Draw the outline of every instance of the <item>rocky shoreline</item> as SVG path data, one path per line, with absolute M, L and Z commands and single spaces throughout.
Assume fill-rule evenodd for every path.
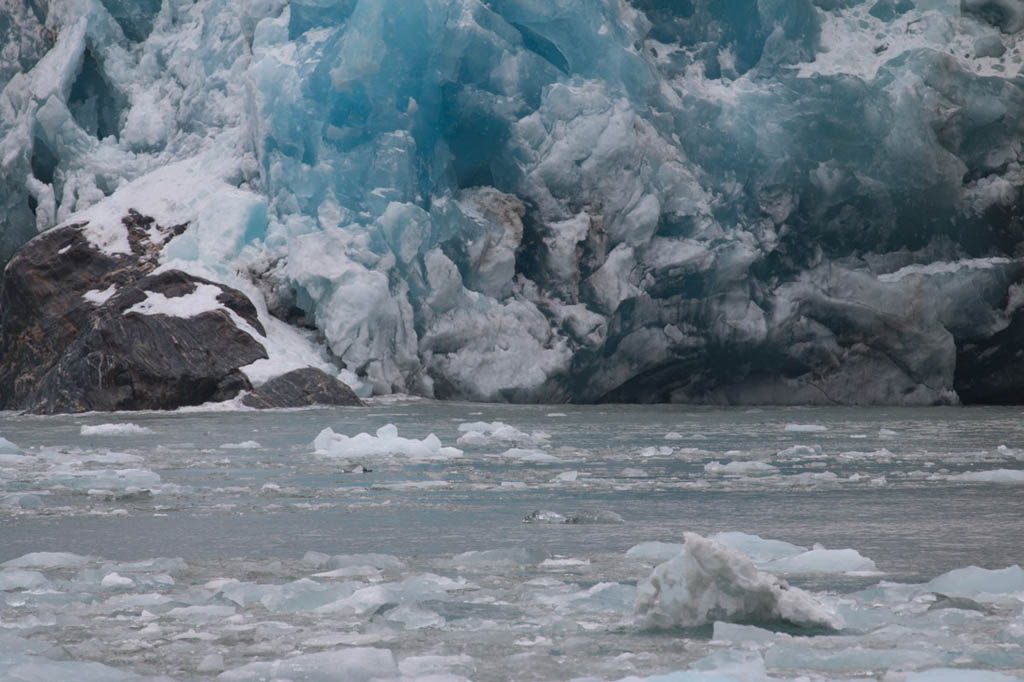
M 160 226 L 151 218 L 133 210 L 121 220 L 127 249 L 106 248 L 91 241 L 87 223 L 75 223 L 45 232 L 21 248 L 6 266 L 0 286 L 0 409 L 44 414 L 122 410 L 163 410 L 232 399 L 244 391 L 243 405 L 261 408 L 296 407 L 315 404 L 358 405 L 362 403 L 347 386 L 317 368 L 298 369 L 255 389 L 242 368 L 268 355 L 260 339 L 266 334 L 251 300 L 236 289 L 179 270 L 160 268 L 159 254 L 186 226 Z

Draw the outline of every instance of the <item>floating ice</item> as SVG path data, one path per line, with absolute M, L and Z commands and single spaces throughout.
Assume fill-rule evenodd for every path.
M 562 463 L 563 459 L 557 456 L 538 449 L 511 448 L 500 453 L 499 457 L 527 462 L 549 464 Z
M 29 571 L 16 568 L 6 568 L 0 571 L 0 591 L 19 590 L 24 590 L 37 588 L 46 583 L 47 579 L 43 574 L 37 571 Z
M 794 575 L 799 574 L 871 573 L 877 573 L 878 569 L 874 561 L 863 556 L 854 549 L 813 549 L 802 553 L 777 559 L 760 565 L 762 569 L 775 573 L 788 574 Z
M 1024 470 L 996 469 L 996 470 L 968 472 L 950 476 L 950 480 L 955 480 L 969 482 L 1011 484 L 1024 484 Z
M 473 422 L 460 424 L 458 430 L 462 433 L 457 442 L 459 446 L 486 447 L 497 443 L 542 444 L 550 440 L 550 435 L 541 431 L 526 433 L 513 426 L 499 421 L 495 422 Z
M 0 437 L 0 454 L 17 454 L 21 451 L 15 444 L 5 438 Z
M 586 511 L 571 513 L 565 515 L 549 510 L 535 510 L 524 517 L 522 522 L 529 523 L 554 524 L 621 524 L 626 522 L 622 516 L 610 510 Z
M 743 554 L 693 533 L 686 533 L 683 551 L 674 558 L 656 567 L 648 578 L 639 584 L 635 611 L 639 622 L 645 627 L 664 628 L 700 626 L 717 620 L 751 623 L 785 623 L 801 627 L 837 629 L 842 627 L 842 621 L 837 614 L 818 602 L 807 593 L 757 569 L 751 560 Z
M 393 555 L 381 554 L 373 554 L 329 555 L 317 552 L 309 552 L 304 555 L 303 560 L 320 568 L 331 569 L 338 569 L 358 567 L 369 567 L 381 571 L 400 571 L 406 567 L 406 563 Z
M 449 593 L 475 588 L 464 580 L 457 580 L 430 573 L 424 573 L 409 577 L 399 582 L 377 584 L 357 589 L 349 595 L 313 609 L 315 613 L 363 615 L 374 613 L 383 606 L 389 604 L 395 605 L 433 600 L 444 600 L 448 598 Z M 504 563 L 501 559 L 488 560 L 468 558 L 455 565 L 477 564 Z
M 820 433 L 828 431 L 828 427 L 816 424 L 804 424 L 790 423 L 785 426 L 784 431 L 791 433 Z
M 122 469 L 94 469 L 84 470 L 67 468 L 55 470 L 49 473 L 48 482 L 61 485 L 80 490 L 101 489 L 126 491 L 130 489 L 143 490 L 151 490 L 159 486 L 162 480 L 158 473 L 145 469 L 132 468 Z
M 234 450 L 247 450 L 258 449 L 262 447 L 259 442 L 252 440 L 248 440 L 246 441 L 228 443 L 224 443 L 218 446 L 219 449 Z
M 40 509 L 43 505 L 43 499 L 37 495 L 30 493 L 14 493 L 0 497 L 0 505 L 3 505 L 25 509 Z
M 722 532 L 709 536 L 709 539 L 742 553 L 747 556 L 756 563 L 764 563 L 795 556 L 807 551 L 807 548 L 779 540 L 763 538 L 757 535 L 733 531 L 731 532 Z
M 645 560 L 650 560 L 660 562 L 668 561 L 681 553 L 684 547 L 683 543 L 668 543 L 660 541 L 649 541 L 635 545 L 628 550 L 624 555 L 630 558 Z
M 540 564 L 550 556 L 548 552 L 538 549 L 518 547 L 517 548 L 471 551 L 457 555 L 451 559 L 452 565 L 459 567 L 471 567 L 503 565 L 513 565 L 520 566 Z
M 354 582 L 346 583 L 321 583 L 308 579 L 302 579 L 288 583 L 267 585 L 230 581 L 220 587 L 220 595 L 242 607 L 255 603 L 260 604 L 271 613 L 283 613 L 313 610 L 351 596 L 363 584 Z
M 1024 570 L 1018 564 L 1006 568 L 993 570 L 973 566 L 951 571 L 939 576 L 927 583 L 927 588 L 932 591 L 950 595 L 1010 594 L 1024 594 Z
M 260 663 L 252 663 L 220 673 L 216 679 L 222 682 L 261 682 L 271 679 L 286 679 L 298 682 L 327 682 L 344 678 L 347 682 L 368 682 L 375 679 L 399 677 L 399 668 L 390 650 L 361 647 L 353 647 L 338 650 L 307 654 Z
M 821 447 L 816 445 L 796 445 L 777 451 L 776 457 L 783 459 L 818 458 L 823 456 L 823 451 Z
M 377 429 L 375 437 L 363 432 L 351 437 L 336 433 L 330 428 L 323 429 L 312 443 L 318 455 L 341 458 L 398 455 L 416 459 L 449 459 L 462 455 L 462 451 L 456 448 L 442 446 L 441 442 L 433 433 L 421 440 L 399 437 L 397 429 L 393 424 L 388 424 Z
M 971 682 L 1020 682 L 1020 678 L 989 670 L 958 668 L 937 668 L 931 670 L 909 674 L 903 682 L 963 682 L 967 679 Z
M 149 434 L 153 433 L 151 429 L 132 423 L 104 423 L 106 424 L 88 425 L 83 425 L 80 430 L 80 434 L 84 436 L 103 435 L 107 436 L 112 435 L 136 435 Z
M 717 461 L 713 461 L 704 465 L 704 471 L 709 474 L 714 475 L 736 475 L 747 476 L 766 475 L 778 473 L 778 468 L 765 462 L 757 461 L 731 461 L 724 464 Z
M 109 589 L 130 588 L 135 584 L 131 578 L 123 576 L 116 572 L 111 572 L 103 577 L 101 584 L 103 588 Z
M 44 569 L 77 567 L 85 565 L 92 561 L 91 557 L 64 552 L 33 552 L 7 561 L 0 565 L 6 568 L 39 568 Z

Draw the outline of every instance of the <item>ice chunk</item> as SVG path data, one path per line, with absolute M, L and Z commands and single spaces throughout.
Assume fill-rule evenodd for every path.
M 537 549 L 519 547 L 515 548 L 474 551 L 470 551 L 454 556 L 451 561 L 454 566 L 463 567 L 490 566 L 506 564 L 511 565 L 537 565 L 550 557 L 547 551 Z
M 252 440 L 247 440 L 247 441 L 224 443 L 218 446 L 219 449 L 234 450 L 245 450 L 258 449 L 262 447 L 259 442 Z
M 398 436 L 397 428 L 391 423 L 379 428 L 374 437 L 364 432 L 352 437 L 336 433 L 330 428 L 323 429 L 314 440 L 313 446 L 318 455 L 341 458 L 398 455 L 416 459 L 449 459 L 462 455 L 462 451 L 456 448 L 442 446 L 441 442 L 433 433 L 421 440 L 411 439 Z
M 669 543 L 658 541 L 648 541 L 633 546 L 626 552 L 625 556 L 631 558 L 645 560 L 651 560 L 659 562 L 667 561 L 677 556 L 683 551 L 684 545 L 681 543 Z
M 222 682 L 262 682 L 269 679 L 282 680 L 286 679 L 295 682 L 332 682 L 341 678 L 349 682 L 369 682 L 374 679 L 399 677 L 399 668 L 391 652 L 384 649 L 352 647 L 344 649 L 302 655 L 266 662 L 251 663 L 221 673 L 216 679 Z
M 1007 594 L 1024 593 L 1024 570 L 1018 564 L 1006 568 L 993 570 L 974 566 L 953 570 L 935 578 L 927 584 L 927 588 L 932 591 L 952 595 Z
M 358 567 L 370 567 L 383 571 L 402 571 L 407 565 L 395 556 L 383 554 L 359 554 L 331 556 L 316 552 L 308 552 L 302 559 L 320 568 L 335 569 Z
M 989 670 L 957 668 L 937 668 L 927 671 L 909 674 L 903 682 L 962 682 L 966 680 L 973 682 L 1019 682 L 1020 678 Z
M 565 515 L 549 510 L 535 510 L 524 517 L 523 523 L 571 524 L 621 524 L 626 522 L 618 513 L 608 510 L 574 512 Z
M 765 462 L 757 461 L 731 461 L 724 464 L 717 461 L 713 461 L 704 465 L 704 471 L 709 474 L 716 475 L 737 475 L 746 476 L 767 475 L 779 472 L 778 468 Z
M 348 596 L 342 598 L 314 609 L 316 613 L 332 613 L 364 615 L 376 612 L 383 606 L 389 604 L 396 605 L 434 600 L 443 600 L 448 598 L 448 593 L 472 588 L 465 580 L 456 580 L 430 573 L 416 574 L 399 582 L 372 585 L 356 590 Z
M 790 433 L 821 433 L 828 430 L 827 426 L 816 424 L 804 424 L 790 423 L 785 426 L 784 431 Z
M 46 583 L 46 577 L 41 573 L 37 571 L 29 571 L 16 568 L 7 568 L 0 571 L 0 591 L 34 589 Z
M 854 549 L 813 549 L 802 553 L 781 558 L 762 564 L 761 568 L 774 573 L 791 574 L 824 574 L 847 573 L 876 573 L 878 569 L 874 561 L 863 556 Z
M 18 454 L 20 450 L 17 445 L 3 437 L 0 437 L 0 454 Z
M 102 577 L 101 586 L 106 589 L 116 589 L 133 587 L 135 583 L 131 578 L 123 576 L 116 572 L 112 572 Z
M 106 436 L 113 435 L 133 435 L 150 434 L 154 432 L 150 429 L 133 423 L 105 423 L 94 425 L 83 425 L 80 430 L 80 434 L 84 436 L 102 435 Z
M 565 516 L 556 512 L 548 510 L 536 510 L 526 515 L 523 519 L 523 523 L 535 523 L 558 524 L 563 524 L 568 522 Z
M 30 493 L 14 493 L 0 497 L 0 505 L 12 506 L 24 509 L 40 509 L 43 505 L 43 501 L 40 496 Z
M 769 574 L 758 571 L 751 560 L 743 554 L 693 533 L 686 533 L 683 551 L 674 558 L 654 568 L 650 576 L 639 583 L 635 611 L 640 625 L 652 628 L 695 627 L 718 620 L 751 623 L 785 623 L 801 627 L 835 629 L 842 628 L 842 621 L 838 615 L 805 592 Z
M 92 557 L 63 552 L 33 552 L 7 561 L 0 565 L 6 568 L 39 568 L 44 569 L 82 567 L 92 561 Z
M 713 626 L 713 640 L 727 641 L 735 643 L 748 642 L 769 643 L 781 638 L 789 637 L 785 634 L 781 634 L 755 626 L 716 621 Z
M 502 422 L 472 422 L 459 424 L 458 430 L 462 433 L 457 442 L 461 446 L 487 446 L 495 443 L 506 442 L 525 444 L 542 444 L 550 439 L 550 435 L 541 431 L 535 431 L 529 434 Z
M 498 455 L 499 457 L 534 463 L 552 464 L 564 462 L 562 458 L 537 449 L 511 448 L 504 451 Z
M 257 602 L 273 613 L 284 613 L 309 611 L 351 596 L 354 591 L 360 587 L 362 583 L 320 583 L 307 578 L 279 585 L 264 585 L 252 583 L 229 582 L 219 589 L 223 597 L 243 607 Z
M 1013 484 L 1024 484 L 1024 470 L 996 469 L 997 470 L 966 472 L 961 474 L 949 476 L 950 480 L 969 482 L 986 483 Z
M 798 555 L 807 551 L 807 548 L 779 540 L 773 539 L 766 539 L 759 536 L 740 532 L 722 532 L 709 536 L 709 539 L 738 551 L 749 557 L 756 563 L 763 563 Z

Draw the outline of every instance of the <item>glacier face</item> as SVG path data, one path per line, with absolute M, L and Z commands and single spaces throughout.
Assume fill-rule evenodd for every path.
M 0 255 L 4 258 L 35 233 L 73 218 L 116 223 L 128 207 L 189 229 L 166 254 L 177 266 L 249 291 L 262 311 L 311 328 L 362 393 L 401 392 L 486 400 L 580 400 L 917 404 L 1024 400 L 1024 374 L 1012 360 L 1024 341 L 1023 249 L 1024 18 L 1018 0 L 593 0 L 252 0 L 0 0 Z

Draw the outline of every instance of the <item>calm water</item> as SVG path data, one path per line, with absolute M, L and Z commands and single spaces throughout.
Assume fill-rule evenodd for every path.
M 996 671 L 1011 678 L 1024 674 L 1024 584 L 1011 569 L 930 581 L 960 568 L 1004 569 L 1024 562 L 1024 412 L 1017 408 L 699 410 L 680 406 L 507 406 L 412 401 L 379 403 L 362 409 L 27 417 L 0 415 L 0 435 L 17 447 L 0 447 L 0 563 L 0 658 L 0 679 L 273 679 L 363 679 L 360 664 L 383 678 L 607 680 L 689 670 L 692 679 L 799 679 L 904 679 L 920 670 Z M 637 586 L 660 560 L 625 555 L 643 541 L 681 542 L 685 530 L 707 536 L 734 531 L 808 547 L 855 550 L 873 569 L 842 563 L 775 571 L 842 615 L 848 627 L 834 635 L 807 637 L 766 630 L 649 631 L 632 614 Z M 422 439 L 433 432 L 447 449 L 425 457 L 358 449 L 317 451 L 312 442 L 325 427 L 350 437 L 390 423 L 403 438 Z M 547 511 L 585 523 L 523 523 L 533 511 Z M 947 594 L 967 601 L 938 603 L 935 593 Z

